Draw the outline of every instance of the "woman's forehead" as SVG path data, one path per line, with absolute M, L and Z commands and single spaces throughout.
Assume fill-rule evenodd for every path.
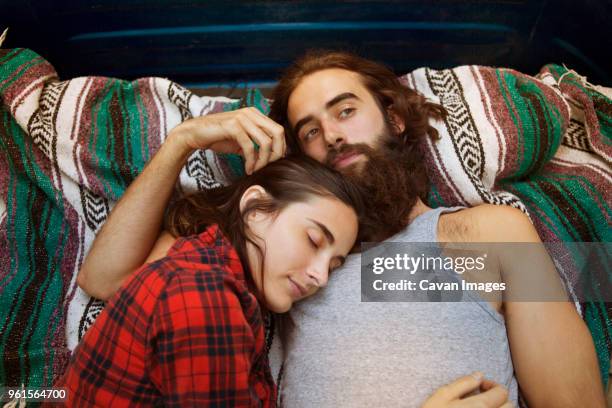
M 287 207 L 288 215 L 298 218 L 304 222 L 312 225 L 323 224 L 336 236 L 349 231 L 345 231 L 347 224 L 352 220 L 356 222 L 356 215 L 353 209 L 343 202 L 335 197 L 319 196 L 315 196 L 303 202 L 292 203 Z

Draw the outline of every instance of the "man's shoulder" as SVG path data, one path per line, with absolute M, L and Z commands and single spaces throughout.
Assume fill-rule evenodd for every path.
M 448 241 L 471 242 L 538 242 L 539 238 L 535 229 L 528 216 L 519 209 L 504 205 L 482 204 L 444 215 L 441 218 L 442 224 L 440 230 L 442 236 Z

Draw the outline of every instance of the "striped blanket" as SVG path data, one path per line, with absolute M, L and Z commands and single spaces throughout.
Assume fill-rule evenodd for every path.
M 254 89 L 243 101 L 198 96 L 163 78 L 144 78 L 133 82 L 90 76 L 61 82 L 52 66 L 36 53 L 25 49 L 0 50 L 0 385 L 46 386 L 64 370 L 71 351 L 102 309 L 104 304 L 85 295 L 75 283 L 75 277 L 91 243 L 115 203 L 164 140 L 170 129 L 189 117 L 251 105 L 266 111 L 269 103 Z M 514 205 L 529 214 L 544 241 L 610 241 L 610 132 L 611 104 L 608 98 L 586 86 L 579 76 L 557 66 L 546 66 L 536 79 L 508 69 L 469 66 L 440 71 L 420 69 L 401 78 L 405 83 L 445 106 L 450 114 L 445 122 L 436 123 L 442 140 L 422 146 L 433 183 L 430 199 L 432 205 L 493 203 Z M 190 157 L 177 184 L 177 190 L 206 189 L 242 175 L 242 159 L 199 150 Z M 594 302 L 579 308 L 593 333 L 603 373 L 607 374 L 610 358 L 610 310 L 603 302 Z

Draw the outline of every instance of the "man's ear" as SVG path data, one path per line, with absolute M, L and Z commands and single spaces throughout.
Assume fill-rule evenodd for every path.
M 242 213 L 250 200 L 259 199 L 265 198 L 269 196 L 265 189 L 259 185 L 253 185 L 246 189 L 241 198 L 239 204 L 240 212 Z M 251 216 L 257 216 L 257 211 L 251 212 Z
M 395 131 L 398 136 L 404 132 L 405 128 L 405 123 L 402 117 L 396 113 L 392 106 L 390 106 L 387 110 L 387 117 L 392 126 L 394 133 Z

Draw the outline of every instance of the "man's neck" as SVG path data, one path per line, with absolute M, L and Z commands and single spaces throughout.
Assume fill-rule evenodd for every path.
M 424 213 L 428 211 L 432 210 L 432 208 L 428 206 L 419 198 L 417 198 L 417 200 L 415 204 L 411 210 L 408 217 L 408 222 L 409 224 L 413 222 L 415 218 Z

